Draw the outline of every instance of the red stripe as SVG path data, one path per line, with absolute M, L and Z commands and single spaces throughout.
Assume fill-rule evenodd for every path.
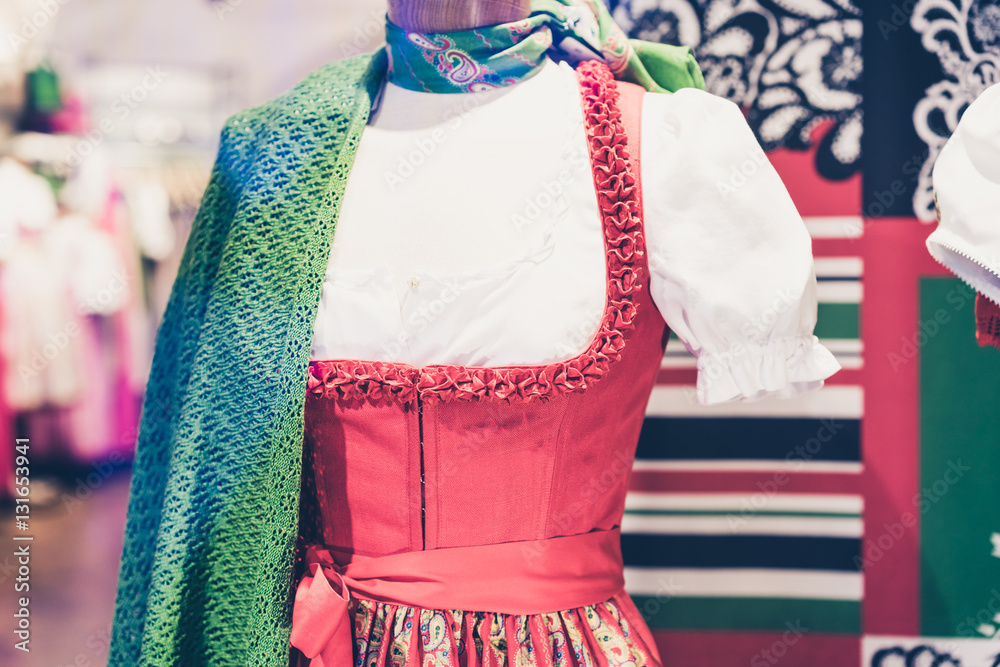
M 876 551 L 865 564 L 865 601 L 864 630 L 865 634 L 920 635 L 919 514 L 912 501 L 919 490 L 919 359 L 902 357 L 903 341 L 917 334 L 920 275 L 949 275 L 928 253 L 924 240 L 935 227 L 907 218 L 884 218 L 869 222 L 862 245 L 865 270 L 865 302 L 862 311 L 862 333 L 866 355 L 865 376 L 865 405 L 862 436 L 864 454 L 865 530 L 865 555 L 887 533 L 885 526 L 899 523 L 904 512 L 916 515 L 918 523 L 900 536 L 893 536 L 892 548 Z
M 628 490 L 638 492 L 671 493 L 769 493 L 851 494 L 858 495 L 862 490 L 862 475 L 855 473 L 842 473 L 826 472 L 822 473 L 761 471 L 677 471 L 633 470 Z
M 700 633 L 654 630 L 653 635 L 664 664 L 668 666 L 682 664 L 686 667 L 726 667 L 743 665 L 760 666 L 780 665 L 858 667 L 861 663 L 861 637 L 845 635 L 823 635 L 806 632 L 800 636 L 790 631 L 786 633 L 763 632 L 757 633 L 711 632 Z
M 666 368 L 659 371 L 656 381 L 656 385 L 687 386 L 693 390 L 696 384 L 697 372 L 696 368 Z M 862 371 L 858 369 L 843 369 L 826 380 L 825 386 L 839 386 L 852 385 L 857 386 L 861 384 L 863 379 Z
M 862 243 L 861 239 L 846 238 L 838 238 L 834 239 L 812 239 L 812 249 L 814 257 L 856 257 L 861 255 L 862 249 Z

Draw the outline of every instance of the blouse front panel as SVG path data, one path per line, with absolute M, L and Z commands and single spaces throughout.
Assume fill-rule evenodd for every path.
M 583 127 L 583 118 L 574 71 L 550 62 L 539 74 L 516 85 L 490 92 L 447 95 L 412 91 L 387 83 L 379 109 L 361 139 L 338 221 L 320 305 L 312 353 L 312 359 L 366 359 L 422 365 L 441 363 L 482 366 L 548 362 L 565 359 L 583 350 L 595 333 L 605 306 L 604 242 Z
M 550 363 L 583 352 L 596 332 L 604 307 L 603 252 L 597 203 L 589 170 L 583 120 L 573 67 L 548 60 L 537 76 L 499 90 L 449 95 L 412 91 L 386 83 L 379 108 L 363 134 L 338 221 L 314 335 L 312 360 L 359 359 L 426 365 L 494 366 Z M 814 335 L 817 300 L 810 238 L 788 194 L 735 104 L 699 90 L 684 89 L 672 95 L 647 93 L 642 100 L 642 138 L 645 233 L 650 252 L 650 291 L 657 310 L 698 360 L 697 399 L 703 404 L 794 395 L 819 388 L 840 366 Z

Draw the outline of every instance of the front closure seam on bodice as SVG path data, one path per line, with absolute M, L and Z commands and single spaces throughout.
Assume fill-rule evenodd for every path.
M 366 400 L 373 403 L 401 401 L 406 409 L 415 404 L 418 395 L 427 404 L 463 400 L 546 401 L 564 394 L 587 390 L 607 372 L 612 362 L 619 361 L 629 333 L 635 328 L 636 296 L 642 286 L 644 246 L 641 230 L 641 213 L 638 202 L 638 174 L 634 174 L 628 156 L 626 135 L 618 102 L 619 94 L 613 76 L 605 63 L 596 60 L 583 62 L 576 68 L 584 114 L 586 137 L 604 234 L 606 275 L 605 306 L 600 326 L 586 350 L 569 359 L 545 364 L 490 366 L 483 367 L 446 364 L 434 364 L 418 367 L 406 363 L 351 359 L 315 360 L 309 363 L 308 396 L 353 402 Z

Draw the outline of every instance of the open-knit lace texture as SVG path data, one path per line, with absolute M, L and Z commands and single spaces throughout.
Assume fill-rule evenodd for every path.
M 614 361 L 618 361 L 626 344 L 627 332 L 633 329 L 637 306 L 635 297 L 642 285 L 642 258 L 645 252 L 641 229 L 636 179 L 628 159 L 628 149 L 619 107 L 617 85 L 608 67 L 599 61 L 587 61 L 576 68 L 581 91 L 587 139 L 605 238 L 607 277 L 606 305 L 598 332 L 586 350 L 570 359 L 539 365 L 517 365 L 486 367 L 439 364 L 416 367 L 407 363 L 349 359 L 311 361 L 308 388 L 310 396 L 353 402 L 383 403 L 389 401 L 415 402 L 417 397 L 430 404 L 460 400 L 473 401 L 490 398 L 511 401 L 548 400 L 566 393 L 586 390 L 604 375 Z
M 311 331 L 315 320 L 337 216 L 355 150 L 385 70 L 384 59 L 365 54 L 323 66 L 279 98 L 237 113 L 226 122 L 212 175 L 190 234 L 158 333 L 136 448 L 108 665 L 138 667 L 155 665 L 288 667 L 293 561 L 298 520 L 303 432 Z

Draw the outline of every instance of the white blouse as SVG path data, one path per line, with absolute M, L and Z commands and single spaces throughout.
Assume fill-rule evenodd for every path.
M 597 332 L 605 304 L 606 264 L 603 229 L 589 160 L 579 88 L 573 67 L 549 60 L 538 74 L 513 86 L 479 93 L 439 94 L 412 91 L 387 83 L 358 147 L 335 232 L 311 349 L 311 359 L 356 359 L 473 366 L 534 365 L 568 359 L 584 351 Z M 788 194 L 735 104 L 700 90 L 685 89 L 673 94 L 645 94 L 642 112 L 641 177 L 651 296 L 665 321 L 697 359 L 697 400 L 704 405 L 776 395 L 789 397 L 819 388 L 841 366 L 813 334 L 818 303 L 810 237 Z

